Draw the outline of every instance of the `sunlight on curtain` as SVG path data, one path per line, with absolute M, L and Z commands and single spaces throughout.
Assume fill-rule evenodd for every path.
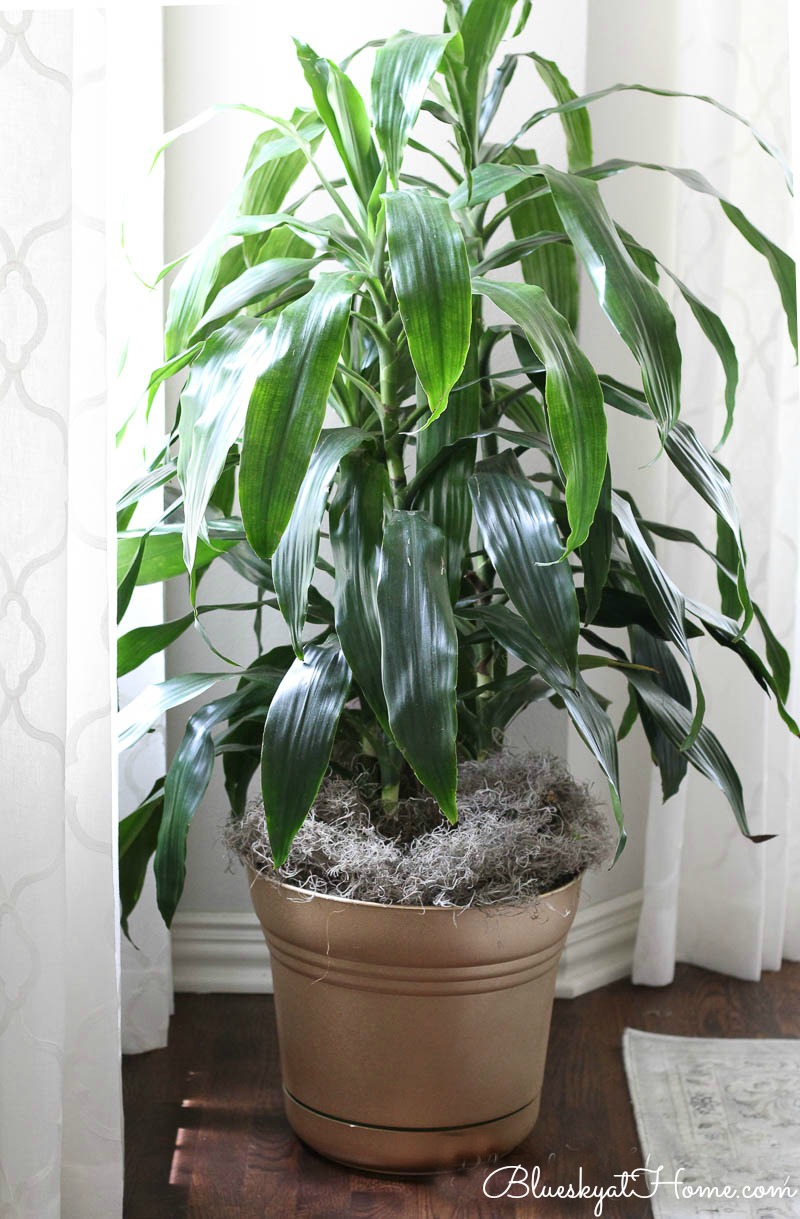
M 104 290 L 104 23 L 101 13 L 60 11 L 0 15 L 0 89 L 4 119 L 0 133 L 0 245 L 2 249 L 0 451 L 0 754 L 4 843 L 0 858 L 0 1066 L 5 1101 L 0 1112 L 0 1213 L 39 1219 L 113 1219 L 121 1213 L 122 1163 L 114 767 L 109 456 L 105 375 Z
M 800 831 L 796 816 L 800 750 L 753 679 L 721 649 L 711 646 L 701 654 L 701 671 L 708 674 L 708 721 L 734 759 L 741 776 L 753 831 L 777 834 L 775 841 L 755 847 L 739 835 L 721 795 L 691 769 L 682 792 L 662 809 L 655 781 L 648 823 L 644 899 L 634 970 L 634 981 L 659 985 L 671 981 L 676 958 L 752 980 L 800 952 Z M 750 559 L 751 589 L 792 658 L 795 670 L 793 715 L 800 711 L 800 623 L 798 619 L 798 536 L 800 523 L 798 378 L 776 289 L 765 263 L 721 217 L 715 201 L 682 196 L 676 217 L 678 274 L 726 317 L 741 360 L 737 415 L 732 435 L 718 456 L 731 469 Z M 757 5 L 718 0 L 699 5 L 687 0 L 682 5 L 678 87 L 710 93 L 745 115 L 790 154 L 787 0 L 763 0 Z M 679 132 L 677 164 L 697 167 L 783 248 L 793 251 L 791 202 L 779 171 L 741 127 L 687 102 Z M 685 334 L 684 415 L 707 443 L 716 444 L 723 426 L 721 377 L 714 353 L 697 331 Z M 680 586 L 697 588 L 700 600 L 715 600 L 714 575 L 709 564 L 667 552 Z M 664 519 L 693 528 L 692 493 L 677 475 L 668 476 Z M 763 647 L 754 623 L 752 637 Z

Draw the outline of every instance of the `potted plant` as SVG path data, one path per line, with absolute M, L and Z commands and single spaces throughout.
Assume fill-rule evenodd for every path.
M 705 635 L 740 657 L 795 734 L 786 706 L 789 660 L 749 592 L 740 525 L 726 469 L 680 415 L 681 348 L 659 280 L 668 275 L 718 354 L 726 376 L 727 432 L 733 421 L 737 358 L 723 321 L 606 212 L 597 182 L 632 168 L 628 161 L 593 162 L 588 106 L 602 93 L 578 98 L 556 65 L 532 52 L 493 61 L 514 15 L 514 0 L 446 4 L 443 33 L 400 33 L 376 45 L 370 98 L 362 98 L 342 67 L 298 44 L 311 102 L 286 120 L 265 115 L 237 191 L 206 239 L 181 262 L 168 297 L 165 362 L 151 377 L 150 396 L 169 377 L 183 378 L 177 419 L 162 449 L 119 503 L 120 614 L 138 583 L 188 575 L 193 610 L 180 620 L 126 631 L 119 641 L 119 670 L 125 673 L 194 625 L 205 632 L 200 586 L 211 563 L 226 563 L 255 586 L 252 602 L 224 607 L 233 614 L 279 610 L 291 643 L 263 651 L 248 668 L 173 677 L 134 700 L 121 714 L 121 743 L 132 744 L 167 709 L 228 682 L 193 716 L 164 778 L 119 828 L 123 920 L 136 903 L 153 853 L 160 913 L 170 923 L 183 887 L 187 828 L 221 757 L 232 820 L 230 839 L 249 863 L 253 900 L 272 950 L 288 1113 L 309 1143 L 343 1161 L 392 1171 L 439 1167 L 513 1147 L 535 1121 L 558 954 L 576 904 L 580 873 L 603 845 L 591 802 L 554 763 L 497 757 L 505 726 L 524 706 L 543 696 L 564 708 L 607 779 L 621 849 L 625 845 L 616 742 L 640 718 L 668 798 L 692 764 L 725 792 L 741 831 L 750 837 L 737 771 L 705 720 L 705 699 L 690 640 Z M 511 820 L 539 826 L 542 871 L 527 859 L 515 898 L 486 911 L 418 867 L 415 887 L 397 889 L 423 836 L 457 850 L 465 820 L 479 832 L 487 798 L 511 790 Z M 673 463 L 716 521 L 716 550 L 688 531 L 643 518 L 633 498 L 614 483 L 605 433 L 607 410 L 627 414 L 650 454 Z M 579 267 L 583 266 L 605 314 L 638 361 L 642 385 L 625 385 L 595 370 L 576 339 Z M 716 568 L 721 607 L 712 609 L 680 591 L 656 557 L 660 539 L 702 548 Z M 493 142 L 491 125 L 515 70 L 537 71 L 554 97 L 507 143 Z M 720 195 L 722 213 L 767 261 L 797 345 L 793 262 Z M 558 114 L 566 137 L 567 167 L 540 164 L 532 147 L 539 122 Z M 352 833 L 389 858 L 376 893 L 364 885 L 366 868 L 337 856 Z M 617 722 L 587 678 L 598 665 L 614 668 L 629 699 Z M 137 503 L 166 488 L 164 513 L 146 529 L 129 528 Z M 442 125 L 447 152 L 422 146 L 413 133 L 422 110 Z M 707 194 L 718 193 L 696 172 L 648 164 Z M 328 177 L 315 156 L 321 140 L 332 141 L 342 168 Z M 572 862 L 543 850 L 558 821 Z M 404 169 L 407 148 L 429 157 L 430 176 Z M 264 811 L 248 806 L 248 786 L 259 771 Z M 765 639 L 765 661 L 747 637 L 754 621 Z

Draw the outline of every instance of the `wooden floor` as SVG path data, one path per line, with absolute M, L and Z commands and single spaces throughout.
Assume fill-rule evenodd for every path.
M 590 1201 L 489 1202 L 481 1192 L 487 1168 L 412 1180 L 384 1179 L 353 1172 L 325 1161 L 297 1142 L 283 1116 L 271 997 L 250 996 L 178 994 L 168 1049 L 126 1059 L 124 1068 L 126 1121 L 126 1219 L 512 1219 L 580 1219 L 593 1213 Z M 766 1037 L 800 1036 L 800 964 L 787 964 L 779 974 L 766 974 L 760 983 L 745 983 L 687 966 L 679 967 L 675 985 L 664 989 L 639 988 L 623 981 L 576 1000 L 556 1002 L 541 1116 L 532 1137 L 507 1159 L 509 1164 L 540 1165 L 546 1184 L 577 1182 L 581 1166 L 586 1183 L 610 1186 L 615 1175 L 642 1165 L 620 1052 L 621 1035 L 626 1026 L 685 1036 Z M 630 1199 L 604 1205 L 605 1219 L 647 1219 L 650 1204 Z

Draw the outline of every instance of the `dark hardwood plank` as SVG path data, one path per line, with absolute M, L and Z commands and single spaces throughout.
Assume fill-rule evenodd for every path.
M 124 1060 L 126 1128 L 126 1219 L 530 1219 L 580 1219 L 593 1213 L 591 1202 L 488 1200 L 482 1192 L 488 1166 L 430 1178 L 392 1179 L 358 1173 L 331 1164 L 298 1142 L 283 1117 L 272 999 L 264 996 L 178 995 L 168 1049 Z M 747 983 L 687 966 L 679 966 L 674 985 L 665 989 L 640 988 L 623 981 L 575 1000 L 556 1002 L 541 1115 L 531 1137 L 505 1163 L 541 1169 L 543 1183 L 551 1186 L 578 1182 L 580 1170 L 587 1184 L 610 1187 L 616 1174 L 642 1165 L 621 1055 L 621 1035 L 626 1026 L 683 1036 L 800 1037 L 800 964 L 786 964 L 780 973 L 765 974 L 760 983 Z M 650 1219 L 646 1201 L 607 1201 L 602 1212 L 607 1219 Z

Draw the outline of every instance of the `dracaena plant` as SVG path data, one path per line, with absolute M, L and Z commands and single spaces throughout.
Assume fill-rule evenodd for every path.
M 740 658 L 796 734 L 786 707 L 789 661 L 748 590 L 740 523 L 726 470 L 680 413 L 681 350 L 662 284 L 675 288 L 723 365 L 728 431 L 733 421 L 738 368 L 735 348 L 720 317 L 608 214 L 597 182 L 632 170 L 631 161 L 593 162 L 590 104 L 616 88 L 578 97 L 556 65 L 533 52 L 494 59 L 516 15 L 521 30 L 530 4 L 516 14 L 514 0 L 450 0 L 440 34 L 402 33 L 361 50 L 375 55 L 369 96 L 362 98 L 343 67 L 297 45 L 310 96 L 289 120 L 266 115 L 235 194 L 205 240 L 181 262 L 168 297 L 165 362 L 151 377 L 150 398 L 168 377 L 183 380 L 176 420 L 162 451 L 120 501 L 120 613 L 137 585 L 188 574 L 193 609 L 179 620 L 126 631 L 118 644 L 120 673 L 128 672 L 194 624 L 205 633 L 209 611 L 255 616 L 258 635 L 268 609 L 283 616 L 291 643 L 263 651 L 249 667 L 174 677 L 144 692 L 122 712 L 122 745 L 136 741 L 165 710 L 213 689 L 213 698 L 193 714 L 165 777 L 120 829 L 123 916 L 134 907 L 153 851 L 160 910 L 169 923 L 183 887 L 187 828 L 220 758 L 233 817 L 241 815 L 249 784 L 259 770 L 273 861 L 281 865 L 330 765 L 353 764 L 378 802 L 426 788 L 451 822 L 457 818 L 457 762 L 496 749 L 511 718 L 541 697 L 564 708 L 604 773 L 624 843 L 617 742 L 640 717 L 668 799 L 692 764 L 725 792 L 742 833 L 750 833 L 737 770 L 709 726 L 691 639 L 705 634 Z M 705 506 L 717 543 L 641 516 L 633 497 L 615 484 L 605 425 L 608 412 L 624 412 L 647 454 L 672 463 Z M 576 335 L 581 265 L 608 320 L 639 363 L 641 383 L 627 386 L 593 368 Z M 720 213 L 761 256 L 773 277 L 796 345 L 793 262 L 696 171 L 646 164 L 719 201 Z M 679 589 L 656 557 L 661 538 L 700 548 L 716 568 L 721 606 L 711 608 Z M 537 72 L 554 99 L 502 144 L 493 139 L 494 119 L 514 72 Z M 225 563 L 254 586 L 250 602 L 219 606 L 202 601 L 202 579 L 211 563 Z M 539 163 L 535 150 L 538 125 L 554 114 L 564 127 L 566 166 Z M 620 716 L 587 680 L 597 666 L 612 666 L 628 696 Z M 163 513 L 145 530 L 128 528 L 138 501 L 161 487 Z M 414 136 L 420 114 L 445 137 L 429 149 Z M 340 168 L 326 175 L 317 155 L 332 144 Z M 765 645 L 765 661 L 747 636 L 755 619 Z M 753 130 L 754 137 L 789 175 L 777 151 Z

